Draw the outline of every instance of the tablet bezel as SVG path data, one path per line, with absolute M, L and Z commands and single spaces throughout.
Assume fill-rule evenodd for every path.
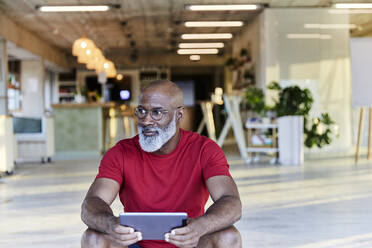
M 125 212 L 119 214 L 120 224 L 125 226 L 129 226 L 142 233 L 143 240 L 164 240 L 165 236 L 164 235 L 172 230 L 172 229 L 181 227 L 186 225 L 186 221 L 188 216 L 186 212 Z M 148 221 L 156 221 L 156 223 L 150 222 Z

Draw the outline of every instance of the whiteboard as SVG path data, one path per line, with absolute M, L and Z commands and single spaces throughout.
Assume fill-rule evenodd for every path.
M 372 38 L 350 38 L 350 51 L 351 61 L 352 83 L 352 106 L 361 106 L 372 107 Z

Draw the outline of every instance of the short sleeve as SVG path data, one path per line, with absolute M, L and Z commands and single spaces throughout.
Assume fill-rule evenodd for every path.
M 214 142 L 210 141 L 203 147 L 201 156 L 202 169 L 203 177 L 205 181 L 209 178 L 215 176 L 223 175 L 231 177 L 231 175 L 229 171 L 229 166 L 227 162 L 226 157 L 224 153 L 220 147 Z
M 96 178 L 107 178 L 112 179 L 116 181 L 121 185 L 123 181 L 124 175 L 124 165 L 123 160 L 124 162 L 123 152 L 120 143 L 117 143 L 117 144 L 106 152 L 103 157 L 100 163 L 99 169 Z

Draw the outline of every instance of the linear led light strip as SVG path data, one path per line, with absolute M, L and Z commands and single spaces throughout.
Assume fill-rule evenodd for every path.
M 205 33 L 203 34 L 185 34 L 181 35 L 181 38 L 184 39 L 230 39 L 232 38 L 232 34 L 230 33 Z
M 79 6 L 38 6 L 37 9 L 42 12 L 75 12 L 94 11 L 107 11 L 111 8 L 110 7 L 109 5 L 88 5 L 84 6 L 83 5 Z
M 331 35 L 327 34 L 287 34 L 287 38 L 290 39 L 331 39 L 332 37 Z
M 331 14 L 370 14 L 372 13 L 372 9 L 331 9 L 327 11 Z
M 304 24 L 304 28 L 311 29 L 354 29 L 358 27 L 354 24 L 319 24 L 315 23 L 313 24 Z
M 183 55 L 188 55 L 205 54 L 216 54 L 218 53 L 218 49 L 214 48 L 212 49 L 178 49 L 177 52 L 178 54 Z
M 244 5 L 186 5 L 185 8 L 186 10 L 197 11 L 216 11 L 235 10 L 241 11 L 246 10 L 255 10 L 259 8 L 259 5 L 251 4 L 246 4 Z
M 368 9 L 372 8 L 372 3 L 337 3 L 333 5 L 335 8 L 342 9 Z
M 224 47 L 224 43 L 220 42 L 217 42 L 213 43 L 181 43 L 179 44 L 179 48 L 222 48 Z
M 238 27 L 243 26 L 244 23 L 241 21 L 188 21 L 183 24 L 187 27 Z

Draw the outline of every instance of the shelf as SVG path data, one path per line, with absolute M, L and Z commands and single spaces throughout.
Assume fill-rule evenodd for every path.
M 249 147 L 245 150 L 248 152 L 278 152 L 278 148 L 268 147 Z
M 59 93 L 59 97 L 74 97 L 75 94 L 73 93 L 69 93 L 65 92 L 67 93 Z
M 59 82 L 59 86 L 76 86 L 77 84 L 77 82 L 75 81 L 59 81 L 58 84 Z
M 247 128 L 247 132 L 248 146 L 246 147 L 246 151 L 249 152 L 258 152 L 271 153 L 275 153 L 279 152 L 277 145 L 276 135 L 277 131 L 278 125 L 277 123 L 254 123 L 246 121 L 245 126 Z M 254 145 L 250 144 L 250 140 L 252 136 L 252 129 L 272 129 L 273 133 L 272 137 L 270 137 L 271 140 L 273 144 L 271 145 L 263 145 L 265 144 L 259 145 Z M 261 132 L 263 131 L 259 131 L 257 132 Z
M 254 128 L 261 129 L 274 128 L 278 128 L 278 124 L 274 123 L 254 123 L 246 122 L 245 125 L 246 128 Z

